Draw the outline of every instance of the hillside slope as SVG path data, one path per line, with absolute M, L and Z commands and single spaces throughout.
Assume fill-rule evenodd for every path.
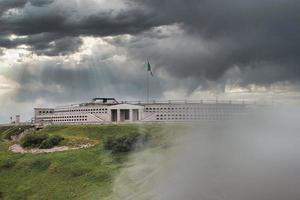
M 1 139 L 0 144 L 0 199 L 95 199 L 105 199 L 109 198 L 112 192 L 112 186 L 114 179 L 120 168 L 125 164 L 129 154 L 125 153 L 121 154 L 112 154 L 110 151 L 104 150 L 102 141 L 107 137 L 117 135 L 124 135 L 139 132 L 146 132 L 152 134 L 151 145 L 157 145 L 163 140 L 163 136 L 166 129 L 159 125 L 93 125 L 91 126 L 50 126 L 39 131 L 41 133 L 61 135 L 67 138 L 76 138 L 78 142 L 82 139 L 98 140 L 98 144 L 91 148 L 44 154 L 18 154 L 9 152 L 8 148 L 11 142 Z M 2 139 L 5 129 L 0 130 L 0 136 Z

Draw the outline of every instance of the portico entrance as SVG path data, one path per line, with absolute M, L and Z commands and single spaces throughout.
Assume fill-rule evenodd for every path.
M 119 104 L 117 105 L 111 106 L 110 111 L 111 109 L 111 121 L 114 122 L 133 122 L 141 120 L 141 115 L 143 108 L 143 106 L 134 105 L 128 104 Z

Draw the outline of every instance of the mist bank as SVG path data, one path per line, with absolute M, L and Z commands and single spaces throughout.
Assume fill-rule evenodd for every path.
M 180 200 L 184 199 L 195 200 L 280 200 L 284 199 L 295 200 L 300 199 L 300 138 L 299 109 L 294 107 L 271 108 L 267 111 L 253 113 L 246 118 L 233 121 L 204 122 L 186 125 L 184 130 L 173 130 L 176 134 L 169 137 L 169 141 L 174 141 L 169 148 L 152 148 L 133 154 L 127 167 L 122 170 L 115 183 L 114 199 Z

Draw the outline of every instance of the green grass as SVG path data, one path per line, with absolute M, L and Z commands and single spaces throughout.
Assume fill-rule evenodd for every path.
M 139 132 L 149 132 L 152 136 L 151 145 L 159 145 L 163 139 L 164 135 L 168 133 L 172 129 L 163 128 L 159 125 L 95 125 L 85 126 L 50 126 L 39 131 L 41 133 L 60 135 L 66 138 L 89 139 L 94 141 L 98 141 L 96 146 L 88 149 L 73 150 L 46 154 L 18 154 L 9 152 L 8 148 L 11 143 L 4 140 L 0 141 L 0 199 L 58 199 L 110 199 L 113 181 L 119 170 L 126 162 L 128 154 L 121 154 L 115 155 L 110 152 L 103 149 L 102 141 L 109 136 L 128 134 Z M 0 137 L 8 129 L 0 129 Z
M 22 126 L 6 126 L 0 127 L 0 134 L 1 140 L 6 139 L 10 139 L 11 136 L 17 136 L 26 130 L 30 128 L 31 128 L 33 127 L 29 125 L 26 125 Z

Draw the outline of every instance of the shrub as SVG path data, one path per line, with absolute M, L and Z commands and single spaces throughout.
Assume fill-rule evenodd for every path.
M 54 146 L 59 144 L 62 140 L 63 140 L 65 139 L 61 136 L 57 135 L 52 135 L 54 136 L 50 136 L 50 138 L 49 138 Z
M 50 136 L 50 137 L 46 139 L 41 143 L 39 147 L 43 149 L 48 149 L 53 147 L 59 144 L 64 138 L 60 136 Z
M 44 149 L 49 149 L 55 146 L 53 145 L 51 139 L 49 138 L 45 139 L 47 140 L 42 141 L 42 142 L 39 146 L 39 148 Z
M 128 152 L 134 150 L 137 145 L 140 147 L 144 145 L 148 138 L 148 136 L 147 135 L 143 135 L 139 133 L 135 133 L 131 134 L 117 137 L 108 137 L 104 142 L 104 147 L 106 150 L 110 150 L 114 153 Z
M 22 137 L 21 146 L 24 147 L 39 147 L 43 141 L 47 139 L 48 137 L 48 135 L 44 134 L 27 134 L 29 135 L 25 135 L 23 139 Z
M 114 137 L 110 137 L 106 138 L 106 140 L 104 142 L 104 149 L 108 150 L 112 150 L 112 149 L 114 145 L 115 139 Z
M 45 149 L 51 148 L 59 144 L 64 138 L 60 136 L 49 136 L 45 134 L 28 134 L 22 139 L 21 144 L 22 147 L 37 147 Z

